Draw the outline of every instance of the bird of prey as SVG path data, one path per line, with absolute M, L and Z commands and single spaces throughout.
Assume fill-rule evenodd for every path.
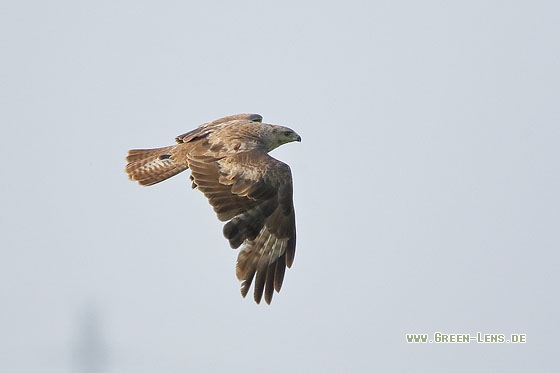
M 293 192 L 291 171 L 289 166 L 272 157 L 267 153 L 279 146 L 290 142 L 301 141 L 301 137 L 291 129 L 283 126 L 262 123 L 262 116 L 255 114 L 237 114 L 218 119 L 202 125 L 191 131 L 176 137 L 176 145 L 153 149 L 137 149 L 128 151 L 126 171 L 130 179 L 146 186 L 156 184 L 190 168 L 192 187 L 200 190 L 208 199 L 220 221 L 226 222 L 222 232 L 232 248 L 241 248 L 237 259 L 236 274 L 241 283 L 241 294 L 245 298 L 254 280 L 254 300 L 259 304 L 263 295 L 266 302 L 270 305 L 274 290 L 280 292 L 286 267 L 291 267 L 295 254 L 296 238 L 295 215 L 292 197 Z

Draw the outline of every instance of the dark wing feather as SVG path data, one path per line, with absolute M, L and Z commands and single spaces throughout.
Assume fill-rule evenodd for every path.
M 209 133 L 219 125 L 232 121 L 237 120 L 247 120 L 255 122 L 262 122 L 263 117 L 258 114 L 236 114 L 221 118 L 205 124 L 201 125 L 197 128 L 181 135 L 177 136 L 175 139 L 177 143 L 185 143 L 202 136 L 205 136 Z
M 292 199 L 292 178 L 289 166 L 271 157 L 263 151 L 255 150 L 221 158 L 191 154 L 188 163 L 192 173 L 193 182 L 205 194 L 221 221 L 228 221 L 224 227 L 224 235 L 229 241 L 232 248 L 241 247 L 237 263 L 236 272 L 238 279 L 242 281 L 241 293 L 245 297 L 254 279 L 254 300 L 259 303 L 264 293 L 266 303 L 271 303 L 274 290 L 279 291 L 282 285 L 286 266 L 290 267 L 294 259 L 296 238 L 295 217 Z

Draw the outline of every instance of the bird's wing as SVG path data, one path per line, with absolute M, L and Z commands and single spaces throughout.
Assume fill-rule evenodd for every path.
M 188 161 L 194 185 L 204 193 L 221 221 L 228 221 L 224 227 L 224 235 L 229 241 L 232 248 L 242 247 L 238 257 L 236 272 L 238 279 L 243 282 L 241 289 L 242 295 L 246 296 L 254 279 L 254 299 L 258 304 L 264 294 L 267 304 L 271 302 L 274 290 L 279 291 L 282 285 L 285 269 L 291 266 L 295 255 L 296 233 L 294 208 L 292 198 L 292 178 L 289 166 L 277 160 L 260 150 L 253 150 L 219 158 L 208 155 L 190 155 Z
M 176 137 L 175 139 L 177 143 L 185 143 L 199 137 L 205 136 L 212 131 L 217 127 L 231 121 L 238 120 L 246 120 L 256 122 L 262 122 L 263 117 L 258 114 L 236 114 L 217 119 L 211 122 L 207 123 L 201 125 L 195 129 L 183 134 Z

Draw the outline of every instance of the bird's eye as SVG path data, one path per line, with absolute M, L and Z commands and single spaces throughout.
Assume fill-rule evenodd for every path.
M 285 131 L 284 134 L 287 138 L 288 137 L 291 135 L 291 131 Z

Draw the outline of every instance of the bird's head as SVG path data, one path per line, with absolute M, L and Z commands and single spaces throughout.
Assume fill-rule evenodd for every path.
M 275 125 L 271 125 L 270 139 L 270 143 L 268 147 L 268 152 L 284 144 L 296 141 L 301 143 L 301 137 L 293 130 L 287 127 Z

